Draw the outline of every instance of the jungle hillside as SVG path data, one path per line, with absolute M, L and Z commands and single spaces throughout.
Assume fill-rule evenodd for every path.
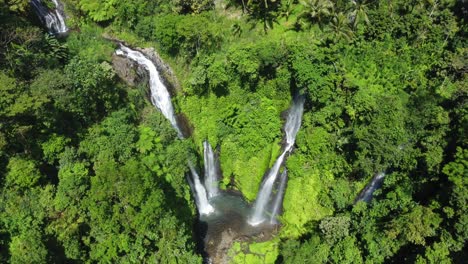
M 58 0 L 0 0 L 0 263 L 180 263 L 296 264 L 397 263 L 437 264 L 466 263 L 468 256 L 468 51 L 467 31 L 468 3 L 464 0 Z M 255 209 L 274 168 L 279 180 L 269 189 L 276 214 L 267 215 L 275 225 L 252 235 L 232 235 L 230 226 L 206 227 L 200 206 L 199 174 L 206 187 L 207 155 L 215 160 L 216 190 Z M 153 86 L 153 62 L 169 97 L 164 103 L 174 112 L 172 121 L 159 105 Z M 205 240 L 204 229 L 224 234 L 219 240 Z M 289 139 L 289 120 L 298 121 L 292 143 Z

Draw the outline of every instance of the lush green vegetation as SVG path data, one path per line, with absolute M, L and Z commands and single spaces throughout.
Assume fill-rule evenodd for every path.
M 306 106 L 294 153 L 288 159 L 289 180 L 284 202 L 283 226 L 273 240 L 260 243 L 236 243 L 229 253 L 234 263 L 447 263 L 461 263 L 466 259 L 468 232 L 467 66 L 466 23 L 467 10 L 462 1 L 449 0 L 377 1 L 305 0 L 219 1 L 201 0 L 179 1 L 157 0 L 150 1 L 72 0 L 65 1 L 71 33 L 66 39 L 58 39 L 45 33 L 32 14 L 27 1 L 0 1 L 0 262 L 23 263 L 69 262 L 182 263 L 200 263 L 202 258 L 195 251 L 191 230 L 195 210 L 185 178 L 188 149 L 201 151 L 203 139 L 220 148 L 220 159 L 224 177 L 222 187 L 240 190 L 249 201 L 254 199 L 264 172 L 278 156 L 282 137 L 282 112 L 288 109 L 293 93 L 306 95 Z M 116 47 L 102 35 L 117 37 L 134 45 L 155 47 L 175 71 L 182 85 L 182 91 L 173 99 L 177 110 L 187 116 L 194 128 L 191 140 L 181 141 L 163 116 L 144 99 L 145 87 L 129 88 L 117 78 L 111 64 L 111 55 Z M 387 171 L 383 186 L 369 203 L 353 201 L 375 173 Z

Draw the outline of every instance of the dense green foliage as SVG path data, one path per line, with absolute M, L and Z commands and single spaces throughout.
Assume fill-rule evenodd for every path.
M 1 2 L 2 31 L 0 77 L 0 176 L 0 262 L 23 263 L 61 263 L 82 262 L 135 263 L 147 262 L 172 263 L 176 259 L 181 263 L 198 263 L 202 260 L 194 251 L 191 229 L 194 209 L 185 180 L 187 149 L 186 143 L 180 141 L 166 119 L 148 103 L 140 90 L 126 87 L 117 79 L 109 60 L 115 46 L 100 36 L 101 31 L 90 25 L 83 25 L 80 33 L 73 33 L 65 40 L 60 40 L 45 33 L 16 12 L 17 6 Z
M 190 228 L 195 212 L 185 178 L 188 149 L 202 150 L 202 142 L 206 139 L 219 150 L 223 174 L 222 187 L 239 190 L 250 201 L 254 200 L 264 173 L 272 164 L 280 152 L 284 111 L 289 107 L 293 94 L 300 93 L 306 97 L 305 112 L 294 150 L 287 162 L 289 177 L 281 220 L 283 226 L 270 242 L 235 243 L 228 253 L 233 263 L 440 263 L 461 263 L 467 259 L 468 222 L 467 75 L 467 9 L 463 1 L 448 0 L 430 1 L 355 1 L 305 0 L 219 1 L 201 0 L 179 1 L 157 0 L 150 1 L 64 0 L 72 32 L 64 40 L 48 35 L 37 24 L 26 1 L 0 1 L 0 262 L 23 263 L 103 262 L 108 263 L 201 263 L 201 257 L 195 251 Z M 144 87 L 130 88 L 118 79 L 111 65 L 111 55 L 116 46 L 102 35 L 112 35 L 139 46 L 154 46 L 174 69 L 182 85 L 182 91 L 173 99 L 178 112 L 183 112 L 193 126 L 192 139 L 182 141 L 161 114 L 144 99 Z M 355 202 L 355 198 L 375 174 L 384 171 L 386 175 L 382 188 L 376 191 L 371 203 Z

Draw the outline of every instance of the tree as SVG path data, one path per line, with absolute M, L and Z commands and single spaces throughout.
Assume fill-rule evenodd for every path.
M 447 164 L 443 169 L 443 173 L 448 176 L 448 178 L 451 184 L 451 194 L 449 200 L 449 205 L 451 209 L 447 208 L 447 212 L 453 212 L 448 215 L 452 233 L 455 240 L 453 251 L 460 251 L 468 239 L 468 232 L 467 228 L 468 222 L 468 181 L 466 176 L 468 167 L 468 150 L 458 147 L 455 157 L 455 160 Z
M 25 13 L 27 10 L 29 5 L 29 1 L 27 0 L 7 0 L 6 3 L 11 11 L 21 13 Z M 1 0 L 0 3 L 1 5 L 5 4 L 4 1 L 5 0 Z
M 115 73 L 112 67 L 109 63 L 105 62 L 98 64 L 91 61 L 74 58 L 65 66 L 65 73 L 70 83 L 68 90 L 72 95 L 72 99 L 69 103 L 69 107 L 70 111 L 76 114 L 78 118 L 87 122 L 95 120 L 114 109 L 119 104 L 120 94 L 119 88 L 113 82 L 115 77 Z
M 39 172 L 34 161 L 26 159 L 19 157 L 12 157 L 9 161 L 7 168 L 8 171 L 6 177 L 6 184 L 11 188 L 29 188 L 33 187 L 37 185 L 41 176 L 40 172 Z
M 431 210 L 422 206 L 416 206 L 409 212 L 398 217 L 392 221 L 389 226 L 391 228 L 388 232 L 390 237 L 395 238 L 399 235 L 403 236 L 403 240 L 404 239 L 415 244 L 421 245 L 425 245 L 426 242 L 424 238 L 434 236 L 436 235 L 436 230 L 439 226 L 441 222 L 441 218 L 435 213 Z
M 352 7 L 348 14 L 349 17 L 354 29 L 356 29 L 359 24 L 364 23 L 367 25 L 371 24 L 367 15 L 368 11 L 368 7 L 369 3 L 365 0 L 358 0 L 356 1 L 351 1 L 352 3 Z
M 22 235 L 12 237 L 11 243 L 9 248 L 11 256 L 10 260 L 12 264 L 29 263 L 47 263 L 47 250 L 43 242 L 43 238 L 38 230 L 31 229 L 24 233 L 20 234 Z
M 298 16 L 298 23 L 303 27 L 308 27 L 312 24 L 317 24 L 322 27 L 328 20 L 330 18 L 333 16 L 334 6 L 333 2 L 329 0 L 306 0 L 300 2 L 303 7 L 303 9 Z
M 349 41 L 353 37 L 353 33 L 351 29 L 349 27 L 349 21 L 345 14 L 341 12 L 340 12 L 336 14 L 331 18 L 331 22 L 327 28 L 328 32 L 331 33 L 331 34 L 333 41 L 338 41 L 342 40 Z
M 335 217 L 327 217 L 323 219 L 320 223 L 319 227 L 321 231 L 327 242 L 333 245 L 343 238 L 347 237 L 349 234 L 350 222 L 350 218 L 345 216 L 339 216 Z
M 110 161 L 114 160 L 123 162 L 129 159 L 134 152 L 134 145 L 137 135 L 135 127 L 133 125 L 134 117 L 128 109 L 123 109 L 113 113 L 100 124 L 94 126 L 89 129 L 88 137 L 81 142 L 80 147 L 80 151 L 87 154 L 93 162 L 106 161 Z

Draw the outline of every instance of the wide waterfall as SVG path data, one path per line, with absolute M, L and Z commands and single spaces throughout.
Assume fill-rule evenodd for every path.
M 266 221 L 268 212 L 264 211 L 269 202 L 274 184 L 278 175 L 279 170 L 284 161 L 286 154 L 291 151 L 295 141 L 296 136 L 301 124 L 303 110 L 305 98 L 303 97 L 297 97 L 294 101 L 292 106 L 289 111 L 284 130 L 286 134 L 286 146 L 282 154 L 277 159 L 262 183 L 253 208 L 253 212 L 252 216 L 249 220 L 249 224 L 254 226 Z
M 31 0 L 31 4 L 35 12 L 41 21 L 46 27 L 50 33 L 55 34 L 59 34 L 66 33 L 68 30 L 64 20 L 64 17 L 61 12 L 61 4 L 56 0 L 52 0 L 55 5 L 56 9 L 51 9 L 47 8 L 41 0 Z
M 273 203 L 272 206 L 270 218 L 270 224 L 274 224 L 278 222 L 276 222 L 276 217 L 278 216 L 281 205 L 283 200 L 284 192 L 286 186 L 287 176 L 287 170 L 285 169 L 282 173 L 280 177 L 280 183 Z
M 372 198 L 374 191 L 381 187 L 383 181 L 386 174 L 382 172 L 374 176 L 372 180 L 363 190 L 356 199 L 355 201 L 357 202 L 363 200 L 361 201 L 369 202 Z
M 183 138 L 183 135 L 177 121 L 170 95 L 166 86 L 165 86 L 160 78 L 159 72 L 153 62 L 142 53 L 131 49 L 121 44 L 120 48 L 116 50 L 116 54 L 122 56 L 127 57 L 141 65 L 149 72 L 149 78 L 150 76 L 149 84 L 151 92 L 151 101 L 162 113 L 170 122 L 177 131 L 179 138 Z M 192 188 L 197 206 L 200 214 L 202 215 L 211 214 L 215 209 L 209 204 L 206 190 L 203 184 L 201 183 L 200 178 L 193 165 L 189 161 L 189 168 L 193 179 L 187 178 Z
M 204 184 L 206 188 L 208 197 L 209 199 L 218 195 L 219 193 L 218 183 L 217 170 L 216 162 L 213 150 L 211 146 L 208 141 L 204 141 L 203 145 L 204 147 L 204 163 L 205 175 Z

